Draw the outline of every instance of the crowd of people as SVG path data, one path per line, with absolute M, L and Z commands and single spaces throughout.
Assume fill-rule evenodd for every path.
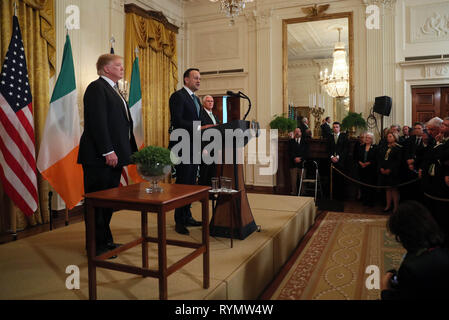
M 393 125 L 384 130 L 382 138 L 377 144 L 374 134 L 367 132 L 361 134 L 353 149 L 352 159 L 349 155 L 349 140 L 347 135 L 340 130 L 340 123 L 334 122 L 330 126 L 330 119 L 326 118 L 321 127 L 322 135 L 327 141 L 327 149 L 330 163 L 337 169 L 359 182 L 359 198 L 366 206 L 374 206 L 380 194 L 385 193 L 385 203 L 384 212 L 397 212 L 400 200 L 415 199 L 427 207 L 442 230 L 449 237 L 449 117 L 442 119 L 435 117 L 425 123 L 419 122 L 414 123 L 413 127 Z M 289 146 L 290 167 L 302 169 L 302 164 L 307 157 L 307 146 L 296 146 L 295 139 L 306 145 L 308 139 L 298 139 L 302 134 L 295 132 L 295 138 L 290 139 Z M 334 173 L 332 181 L 333 196 L 339 200 L 343 200 L 345 178 L 340 174 Z M 292 194 L 296 194 L 296 179 L 292 178 Z M 357 168 L 349 171 L 348 168 Z M 297 174 L 292 170 L 292 175 Z

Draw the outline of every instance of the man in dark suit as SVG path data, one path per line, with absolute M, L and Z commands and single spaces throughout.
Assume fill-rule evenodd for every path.
M 332 130 L 330 124 L 331 120 L 329 116 L 328 115 L 325 119 L 324 123 L 320 125 L 321 129 L 321 135 L 323 139 L 328 139 L 332 134 Z
M 297 178 L 301 173 L 304 166 L 304 162 L 306 159 L 308 151 L 308 143 L 306 139 L 302 138 L 302 133 L 300 128 L 296 128 L 294 132 L 294 137 L 288 141 L 288 154 L 290 167 L 291 183 L 291 195 L 297 195 L 298 191 L 297 186 Z
M 127 103 L 118 91 L 117 82 L 125 75 L 121 57 L 113 54 L 106 54 L 99 57 L 97 64 L 97 72 L 100 77 L 88 86 L 84 95 L 84 131 L 80 140 L 78 163 L 82 164 L 84 176 L 84 189 L 86 194 L 119 186 L 122 168 L 130 163 L 130 155 L 138 150 L 133 132 L 133 123 Z M 111 231 L 109 226 L 113 211 L 109 208 L 95 208 L 96 254 L 101 254 L 118 246 L 114 243 Z
M 203 97 L 203 106 L 200 111 L 201 128 L 204 129 L 217 125 L 219 122 L 213 114 L 214 100 L 212 96 L 208 95 Z M 210 186 L 212 177 L 216 176 L 216 167 L 215 163 L 207 164 L 202 160 L 200 167 L 199 179 L 198 184 Z M 204 148 L 209 142 L 203 142 L 202 146 L 203 154 L 207 152 Z M 210 154 L 210 157 L 214 157 L 214 154 Z
M 307 139 L 311 138 L 312 134 L 312 133 L 309 127 L 309 122 L 307 117 L 303 117 L 300 122 L 299 127 L 302 133 L 302 137 L 306 139 Z
M 186 130 L 190 136 L 190 146 L 189 154 L 186 161 L 182 161 L 175 166 L 176 174 L 176 184 L 187 184 L 192 185 L 196 184 L 196 180 L 199 163 L 194 163 L 194 160 L 200 159 L 201 155 L 201 150 L 194 150 L 194 136 L 200 137 L 200 132 L 201 128 L 200 121 L 200 114 L 201 104 L 199 98 L 193 93 L 199 89 L 200 83 L 200 73 L 198 69 L 190 68 L 185 71 L 183 77 L 184 87 L 173 93 L 170 98 L 169 102 L 171 118 L 171 125 L 173 130 L 180 129 Z M 201 223 L 193 219 L 189 205 L 183 207 L 175 209 L 175 220 L 176 224 L 175 231 L 181 234 L 188 235 L 189 231 L 186 226 L 200 226 Z M 169 148 L 172 148 L 176 143 L 176 141 L 170 141 Z M 180 154 L 181 158 L 188 156 Z M 197 122 L 197 127 L 193 124 Z
M 427 149 L 424 155 L 423 163 L 421 171 L 423 188 L 426 193 L 431 196 L 444 199 L 448 198 L 449 191 L 446 185 L 445 180 L 446 171 L 445 162 L 449 160 L 449 120 L 443 120 L 437 117 L 435 117 L 428 121 L 426 125 L 431 135 L 435 141 L 434 145 Z M 449 203 L 445 201 L 440 201 L 432 198 L 428 198 L 426 203 L 434 218 L 446 235 L 448 241 L 449 239 L 449 217 L 447 213 L 449 212 Z
M 340 122 L 333 122 L 333 134 L 329 136 L 327 145 L 328 149 L 328 153 L 331 163 L 335 167 L 341 171 L 345 169 L 345 162 L 347 157 L 348 151 L 348 139 L 346 134 L 340 132 Z M 344 177 L 340 174 L 335 171 L 333 173 L 333 193 L 336 199 L 343 200 L 344 196 Z

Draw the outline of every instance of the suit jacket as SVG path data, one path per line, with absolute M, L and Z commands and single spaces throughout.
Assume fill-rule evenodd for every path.
M 200 112 L 200 114 L 201 126 L 206 125 L 212 125 L 214 124 L 211 118 L 207 112 L 203 107 L 201 107 Z M 204 149 L 204 147 L 210 143 L 212 142 L 210 141 L 202 141 L 202 149 Z M 216 124 L 220 124 L 219 120 L 214 116 L 215 118 Z M 213 156 L 213 154 L 210 155 Z
M 171 117 L 171 125 L 173 129 L 177 129 L 181 128 L 187 130 L 190 135 L 190 141 L 191 145 L 190 152 L 190 156 L 194 155 L 193 154 L 193 121 L 201 121 L 194 102 L 192 98 L 184 87 L 172 94 L 169 100 L 170 113 Z M 182 139 L 180 137 L 178 141 L 170 141 L 169 146 L 170 149 L 179 141 Z M 201 106 L 199 99 L 197 98 L 198 103 Z M 195 131 L 198 128 L 194 128 Z
M 301 167 L 302 167 L 304 160 L 306 160 L 308 153 L 308 148 L 309 146 L 306 138 L 302 137 L 301 138 L 300 143 L 298 144 L 295 139 L 290 139 L 288 142 L 288 153 L 290 168 Z M 302 161 L 298 164 L 293 160 L 297 157 L 301 157 Z
M 422 163 L 423 176 L 422 181 L 424 189 L 430 194 L 439 197 L 447 198 L 448 188 L 444 181 L 444 176 L 446 176 L 448 172 L 445 164 L 449 161 L 449 140 L 444 141 L 446 142 L 427 147 L 425 151 Z M 432 171 L 433 175 L 431 173 Z
M 309 132 L 307 131 L 311 129 L 310 128 L 309 126 L 302 122 L 299 127 L 302 133 L 302 138 L 306 138 L 307 139 L 311 138 L 311 132 Z
M 387 145 L 380 149 L 378 154 L 379 168 L 389 169 L 393 172 L 390 174 L 398 174 L 398 172 L 400 168 L 403 156 L 403 149 L 402 145 L 398 144 L 395 144 L 391 149 L 391 150 L 387 158 L 385 160 L 387 151 L 389 149 Z
M 321 128 L 321 136 L 325 139 L 332 135 L 332 130 L 330 126 L 326 123 L 324 123 L 320 126 Z
M 367 155 L 367 161 L 365 162 L 370 162 L 371 163 L 369 167 L 374 168 L 376 167 L 377 157 L 377 146 L 375 145 L 371 145 Z M 359 166 L 358 161 L 364 162 L 364 156 L 366 143 L 362 145 L 360 145 L 356 151 L 356 154 L 354 154 L 354 157 L 357 162 L 357 166 Z
M 118 162 L 117 166 L 124 166 L 130 164 L 130 155 L 138 150 L 133 132 L 133 122 L 128 107 L 125 109 L 123 101 L 117 92 L 111 87 L 107 81 L 101 77 L 89 84 L 84 95 L 84 130 L 80 140 L 78 159 L 78 163 L 90 166 L 98 166 L 102 167 L 107 166 L 105 160 L 104 154 L 114 151 L 118 158 Z
M 344 166 L 348 153 L 348 144 L 349 146 L 347 135 L 344 133 L 340 133 L 336 145 L 335 143 L 333 133 L 332 135 L 328 137 L 327 148 L 328 146 L 328 154 L 329 160 L 331 156 L 339 156 L 339 160 L 338 163 L 340 166 Z
M 383 290 L 381 294 L 382 300 L 429 299 L 447 299 L 447 285 L 449 282 L 449 273 L 446 271 L 449 270 L 449 249 L 445 248 L 436 248 L 432 250 L 427 250 L 420 254 L 413 254 L 407 253 L 398 271 L 398 287 L 387 290 Z
M 201 107 L 200 112 L 200 119 L 202 127 L 203 125 L 214 124 L 211 118 L 207 112 L 203 107 Z M 219 124 L 219 123 L 218 119 L 214 116 L 216 123 Z

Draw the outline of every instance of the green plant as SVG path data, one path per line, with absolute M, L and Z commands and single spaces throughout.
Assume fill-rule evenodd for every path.
M 142 174 L 151 176 L 160 175 L 164 174 L 164 167 L 173 165 L 170 155 L 171 153 L 169 149 L 161 147 L 155 146 L 147 146 L 138 151 L 131 155 L 131 161 L 139 166 Z
M 294 131 L 297 126 L 297 122 L 293 119 L 286 118 L 285 116 L 278 116 L 276 115 L 274 119 L 270 122 L 270 128 L 273 129 L 277 129 L 282 132 L 289 132 Z
M 343 118 L 341 125 L 342 129 L 345 130 L 349 130 L 353 128 L 360 129 L 365 129 L 367 128 L 367 124 L 365 120 L 362 116 L 362 113 L 357 113 L 349 111 L 347 115 Z

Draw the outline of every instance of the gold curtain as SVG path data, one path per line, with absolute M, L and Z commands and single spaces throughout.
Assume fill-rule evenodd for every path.
M 125 78 L 129 83 L 131 76 L 132 66 L 135 56 L 135 49 L 139 47 L 139 63 L 141 80 L 142 100 L 142 109 L 144 125 L 144 137 L 145 145 L 155 145 L 164 147 L 168 147 L 169 137 L 168 131 L 170 123 L 169 98 L 171 94 L 175 91 L 178 82 L 177 71 L 177 62 L 176 33 L 168 29 L 161 23 L 153 19 L 140 16 L 134 13 L 126 13 L 126 20 L 125 49 L 125 61 L 126 73 Z
M 32 96 L 37 158 L 41 135 L 44 127 L 50 99 L 49 92 L 49 78 L 55 74 L 56 50 L 56 44 L 54 16 L 54 0 L 0 0 L 0 21 L 1 25 L 0 42 L 0 60 L 2 64 L 12 36 L 12 20 L 14 11 L 13 6 L 17 2 L 17 13 L 25 49 L 29 80 Z M 47 193 L 49 189 L 48 184 L 38 173 L 39 208 L 33 216 L 27 217 L 16 207 L 4 192 L 0 183 L 0 231 L 5 231 L 16 225 L 18 230 L 24 229 L 29 225 L 41 224 L 49 221 Z

